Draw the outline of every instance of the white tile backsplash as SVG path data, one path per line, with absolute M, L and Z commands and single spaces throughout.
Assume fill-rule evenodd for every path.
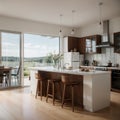
M 90 65 L 92 65 L 92 61 L 95 60 L 97 61 L 99 65 L 107 65 L 110 59 L 110 61 L 111 61 L 113 65 L 118 64 L 120 65 L 120 54 L 116 53 L 114 53 L 114 48 L 102 48 L 102 53 L 100 54 L 86 54 L 85 57 L 86 60 L 89 60 Z

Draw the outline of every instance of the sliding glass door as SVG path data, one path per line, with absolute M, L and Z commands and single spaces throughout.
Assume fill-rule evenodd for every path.
M 31 67 L 38 67 L 51 66 L 52 64 L 50 57 L 47 56 L 51 53 L 55 53 L 58 54 L 59 52 L 59 37 L 57 36 L 50 36 L 31 34 L 24 34 L 24 85 L 29 85 L 30 77 L 30 72 L 28 68 Z
M 3 79 L 2 81 L 2 85 L 1 83 L 0 87 L 8 87 L 19 86 L 21 82 L 20 79 L 20 39 L 21 39 L 20 35 L 21 35 L 20 33 L 10 32 L 0 32 L 0 58 L 1 58 L 0 61 L 0 66 L 4 66 L 4 69 L 9 68 L 11 68 L 11 70 L 7 72 L 11 72 L 9 73 L 9 77 L 7 79 L 7 74 L 4 73 L 4 75 L 2 79 Z M 7 82 L 7 86 L 6 84 Z
M 58 54 L 60 46 L 59 41 L 60 43 L 59 38 L 58 36 L 47 36 L 31 34 L 23 34 L 15 32 L 1 31 L 0 32 L 0 72 L 2 71 L 4 73 L 0 73 L 0 84 L 0 88 L 13 87 L 19 86 L 23 85 L 26 86 L 30 85 L 30 72 L 28 68 L 31 67 L 52 66 L 53 63 L 52 62 L 50 57 L 48 56 L 52 53 Z M 2 70 L 6 70 L 6 69 L 8 70 L 7 72 Z M 24 80 L 20 80 L 23 79 L 24 77 Z M 4 69 L 2 68 L 3 66 L 4 68 Z M 9 70 L 8 69 L 9 67 Z

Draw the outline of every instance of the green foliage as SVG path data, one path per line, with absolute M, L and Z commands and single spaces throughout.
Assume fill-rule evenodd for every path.
M 57 63 L 60 62 L 61 59 L 63 59 L 63 55 L 58 53 L 58 54 L 53 53 L 49 53 L 48 56 L 49 62 Z
M 46 63 L 52 63 L 52 56 L 50 55 L 48 55 L 45 60 Z
M 29 76 L 30 74 L 31 73 L 27 70 L 25 71 L 24 72 L 24 76 Z

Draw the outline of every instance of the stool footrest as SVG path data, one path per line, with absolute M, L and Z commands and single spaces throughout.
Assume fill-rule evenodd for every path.
M 61 79 L 48 79 L 47 87 L 47 91 L 46 102 L 48 101 L 48 97 L 52 97 L 53 99 L 53 106 L 56 98 L 54 97 L 56 97 L 55 94 L 56 94 L 55 91 L 55 85 L 59 84 L 59 90 L 60 88 L 59 93 L 61 90 L 61 83 L 60 85 Z M 52 86 L 52 93 L 49 92 L 50 88 L 50 83 Z M 60 93 L 60 95 L 61 95 L 61 94 Z

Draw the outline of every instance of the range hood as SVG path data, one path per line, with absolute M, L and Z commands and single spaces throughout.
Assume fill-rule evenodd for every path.
M 112 44 L 110 43 L 109 30 L 109 20 L 105 20 L 107 21 L 103 21 L 103 31 L 102 40 L 101 44 L 100 44 L 95 47 L 105 47 L 103 48 L 108 47 L 112 47 Z

